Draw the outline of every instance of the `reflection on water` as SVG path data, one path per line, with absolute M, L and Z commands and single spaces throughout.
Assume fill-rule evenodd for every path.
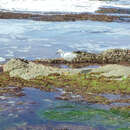
M 62 128 L 70 128 L 74 130 L 81 128 L 84 130 L 90 128 L 94 130 L 108 129 L 109 130 L 110 128 L 114 130 L 116 128 L 125 128 L 129 126 L 130 125 L 128 121 L 122 117 L 117 114 L 112 113 L 108 110 L 102 110 L 96 109 L 100 106 L 93 106 L 86 103 L 79 103 L 67 101 L 56 100 L 55 97 L 61 93 L 59 92 L 47 92 L 41 91 L 38 89 L 33 88 L 17 89 L 13 87 L 9 87 L 9 93 L 7 94 L 1 94 L 0 97 L 0 130 L 6 130 L 7 128 L 10 130 L 20 129 L 27 130 L 27 128 L 38 130 L 41 128 L 46 128 L 49 130 L 48 128 L 57 128 L 55 129 Z M 12 95 L 10 91 L 15 92 L 13 91 L 14 89 L 16 93 L 24 93 L 21 95 L 22 94 L 16 95 L 18 94 Z

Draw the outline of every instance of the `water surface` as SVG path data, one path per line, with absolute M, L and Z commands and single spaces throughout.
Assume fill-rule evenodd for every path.
M 97 104 L 96 106 L 86 103 L 81 103 L 77 102 L 65 101 L 55 99 L 55 97 L 59 95 L 61 93 L 59 92 L 48 92 L 40 91 L 39 89 L 31 88 L 25 88 L 21 90 L 20 91 L 25 95 L 21 96 L 17 96 L 10 94 L 12 93 L 1 95 L 0 96 L 0 130 L 18 130 L 23 128 L 25 130 L 29 127 L 33 129 L 44 128 L 48 130 L 55 128 L 58 129 L 66 128 L 74 130 L 78 129 L 77 130 L 82 128 L 82 130 L 90 129 L 95 130 L 114 130 L 117 128 L 126 128 L 130 125 L 129 120 L 128 120 L 122 116 L 118 116 L 120 115 L 111 112 L 107 109 L 101 105 L 101 106 Z M 15 89 L 14 87 L 10 87 L 7 89 Z
M 1 58 L 8 58 L 17 57 L 29 59 L 46 58 L 53 58 L 58 57 L 56 54 L 56 50 L 60 48 L 64 50 L 65 51 L 77 51 L 79 50 L 91 52 L 99 52 L 112 48 L 126 48 L 130 49 L 130 24 L 128 23 L 109 22 L 111 23 L 105 22 L 86 21 L 68 22 L 45 22 L 26 20 L 9 20 L 1 19 L 0 22 L 0 52 L 1 62 L 3 59 Z

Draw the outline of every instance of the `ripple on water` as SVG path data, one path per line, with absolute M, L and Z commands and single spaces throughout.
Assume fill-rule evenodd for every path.
M 77 50 L 92 52 L 99 52 L 112 48 L 130 48 L 130 44 L 129 43 L 130 39 L 129 34 L 130 34 L 129 23 L 109 22 L 84 21 L 68 22 L 43 22 L 39 21 L 23 20 L 9 20 L 1 19 L 0 22 L 0 26 L 1 30 L 0 35 L 0 44 L 1 48 L 0 55 L 2 58 L 19 57 L 24 57 L 28 59 L 36 59 L 37 57 L 42 58 L 53 58 L 60 57 L 56 55 L 56 53 L 57 49 L 61 48 L 65 51 L 79 51 Z M 11 27 L 10 29 L 10 25 L 12 25 Z

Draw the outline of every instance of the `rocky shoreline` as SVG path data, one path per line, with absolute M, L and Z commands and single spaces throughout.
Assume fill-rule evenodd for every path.
M 51 14 L 41 14 L 29 13 L 25 12 L 25 13 L 16 12 L 12 12 L 2 11 L 0 13 L 0 19 L 25 19 L 41 21 L 71 21 L 84 20 L 101 21 L 112 22 L 116 21 L 125 22 L 130 22 L 129 10 L 128 13 L 128 15 L 126 9 L 109 8 L 100 8 L 97 12 L 93 13 L 86 13 L 88 12 L 82 13 L 76 13 L 60 14 L 56 13 L 58 14 L 49 13 Z M 118 13 L 121 15 L 113 15 L 113 13 Z M 121 9 L 121 13 L 120 11 Z M 127 15 L 124 15 L 125 14 Z
M 87 117 L 89 121 L 89 116 L 95 115 L 95 119 L 99 113 L 104 116 L 104 120 L 106 119 L 105 113 L 116 116 L 110 116 L 110 124 L 118 125 L 117 120 L 121 124 L 126 123 L 130 121 L 130 49 L 110 49 L 100 53 L 96 53 L 80 52 L 82 51 L 73 52 L 77 54 L 77 57 L 71 61 L 67 61 L 62 58 L 52 59 L 43 59 L 30 61 L 28 60 L 16 58 L 17 59 L 10 59 L 0 66 L 0 99 L 2 102 L 0 107 L 0 111 L 3 111 L 3 113 L 9 113 L 8 109 L 4 108 L 4 103 L 3 102 L 7 102 L 5 97 L 8 96 L 15 98 L 19 97 L 20 98 L 25 96 L 26 94 L 22 89 L 36 89 L 33 91 L 41 90 L 47 92 L 55 92 L 59 93 L 54 97 L 56 100 L 66 100 L 73 103 L 78 104 L 82 106 L 89 105 L 94 105 L 95 111 L 87 110 L 83 108 L 79 111 L 75 111 L 75 106 L 65 105 L 61 106 L 61 104 L 55 108 L 52 107 L 43 113 L 38 114 L 44 119 L 44 114 L 46 114 L 46 118 L 51 120 L 58 121 L 64 121 L 63 119 L 67 119 L 66 121 L 70 121 L 76 117 L 77 119 L 76 121 L 85 117 Z M 97 12 L 93 13 L 71 14 L 47 14 L 43 15 L 39 14 L 17 13 L 13 12 L 0 12 L 0 19 L 25 19 L 41 21 L 66 21 L 89 20 L 97 21 L 116 22 L 130 22 L 130 9 L 112 8 L 100 8 Z M 63 124 L 55 126 L 42 125 L 32 125 L 24 123 L 26 124 L 13 126 L 9 128 L 13 130 L 18 129 L 25 129 L 23 130 L 32 129 L 38 130 L 41 129 L 82 129 L 95 129 L 90 127 L 80 125 L 70 124 Z M 15 107 L 13 106 L 18 105 L 20 111 L 26 109 L 26 107 L 20 108 L 20 104 L 27 103 L 23 101 L 21 102 L 17 102 L 17 104 L 11 103 L 14 101 L 9 101 L 6 105 L 12 109 L 11 114 L 12 120 L 15 109 L 13 109 L 9 106 Z M 30 104 L 37 106 L 36 102 L 30 102 L 29 106 L 31 106 Z M 63 112 L 57 111 L 58 107 L 63 110 Z M 89 68 L 88 66 L 94 66 L 96 64 L 97 68 L 93 67 Z M 71 111 L 65 112 L 65 107 Z M 66 68 L 61 68 L 62 64 L 66 66 Z M 103 126 L 106 125 L 103 121 Z M 45 98 L 39 97 L 43 100 Z M 30 110 L 31 114 L 34 112 Z M 17 114 L 15 119 L 17 120 Z M 84 118 L 84 119 L 86 123 L 86 118 Z M 101 126 L 99 129 L 103 129 Z M 123 120 L 123 123 L 120 121 Z M 100 106 L 99 108 L 96 106 Z
M 100 94 L 106 94 L 122 95 L 126 95 L 129 97 L 130 93 L 130 67 L 127 63 L 127 66 L 115 64 L 112 64 L 104 65 L 98 68 L 93 69 L 83 68 L 66 68 L 68 69 L 59 68 L 55 66 L 46 65 L 30 61 L 28 61 L 21 59 L 12 59 L 2 66 L 3 70 L 0 74 L 0 88 L 4 88 L 5 89 L 0 89 L 0 94 L 10 92 L 10 89 L 6 89 L 6 86 L 14 86 L 17 88 L 32 87 L 47 91 L 57 91 L 57 87 L 61 89 L 66 93 L 62 93 L 57 99 L 66 100 L 71 100 L 86 101 L 90 103 L 109 104 L 109 105 L 113 103 L 125 103 L 128 110 L 130 108 L 128 107 L 130 99 L 128 98 L 121 98 L 118 100 L 112 100 L 105 97 Z M 116 54 L 115 58 L 124 60 L 125 59 L 129 64 L 129 50 L 120 50 L 121 53 L 119 53 L 119 50 L 108 50 L 102 53 L 102 54 L 110 56 L 110 52 L 113 59 L 113 54 Z M 13 92 L 17 94 L 17 92 L 15 92 L 16 88 Z M 124 58 L 125 55 L 128 58 Z M 85 54 L 85 52 L 82 53 Z M 119 56 L 120 54 L 121 58 Z
M 96 11 L 96 13 L 103 13 L 112 14 L 110 13 L 115 14 L 130 14 L 130 9 L 126 8 L 122 8 L 116 7 L 117 8 L 108 7 L 110 8 L 100 7 L 99 10 Z
M 54 97 L 57 101 L 60 100 L 66 100 L 75 104 L 80 104 L 80 106 L 87 104 L 91 105 L 95 105 L 96 112 L 99 113 L 102 111 L 111 115 L 115 114 L 118 115 L 119 119 L 123 119 L 124 122 L 127 121 L 129 122 L 130 108 L 130 66 L 125 66 L 116 64 L 104 65 L 98 68 L 92 69 L 88 69 L 76 68 L 78 69 L 71 68 L 65 69 L 54 66 L 50 66 L 37 63 L 31 61 L 27 61 L 22 59 L 12 59 L 8 61 L 8 62 L 1 66 L 0 79 L 0 97 L 5 101 L 5 95 L 9 95 L 13 97 L 20 98 L 26 96 L 26 93 L 22 90 L 26 88 L 35 89 L 35 91 L 39 90 L 46 92 L 57 92 L 58 94 Z M 53 111 L 52 107 L 46 111 L 41 111 L 40 115 L 44 120 L 44 114 L 47 114 L 45 118 L 52 119 L 60 121 L 63 120 L 65 116 L 69 113 L 65 112 L 61 113 L 62 112 L 55 113 L 55 107 Z M 30 128 L 35 129 L 46 128 L 46 126 L 29 126 L 27 123 L 23 126 L 11 127 L 13 129 L 26 129 Z M 86 113 L 83 110 L 83 115 L 80 115 L 81 118 L 86 117 Z M 73 116 L 74 117 L 78 115 L 82 109 L 76 112 Z M 68 117 L 69 118 L 65 118 L 67 121 L 71 121 L 71 117 L 70 113 Z M 71 127 L 66 125 L 65 128 L 70 128 L 75 129 L 75 125 Z M 73 114 L 74 108 L 68 112 Z M 64 107 L 71 108 L 71 106 L 62 106 L 64 111 Z M 56 128 L 64 128 L 62 123 L 61 127 L 57 126 Z M 35 104 L 35 102 L 31 102 Z M 77 117 L 76 120 L 77 122 Z
M 55 64 L 65 64 L 72 67 L 76 68 L 85 66 L 90 65 L 98 65 L 113 64 L 117 64 L 128 65 L 129 67 L 130 63 L 130 50 L 128 49 L 109 49 L 105 51 L 97 54 L 93 53 L 83 52 L 77 51 L 79 52 L 73 52 L 77 54 L 77 57 L 75 58 L 71 61 L 66 61 L 63 59 L 45 59 L 35 60 L 32 62 L 39 63 L 45 65 L 51 65 L 53 66 Z

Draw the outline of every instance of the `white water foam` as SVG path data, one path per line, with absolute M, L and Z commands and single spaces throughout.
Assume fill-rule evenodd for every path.
M 0 0 L 0 10 L 20 11 L 24 11 L 39 12 L 47 13 L 52 12 L 54 13 L 59 12 L 65 13 L 68 12 L 73 12 L 77 13 L 84 12 L 95 12 L 99 7 L 106 6 L 124 7 L 130 7 L 130 1 L 128 0 L 121 0 L 115 1 L 117 0 L 112 1 L 108 1 L 90 0 Z
M 96 1 L 96 4 L 95 1 L 87 0 L 0 0 L 0 9 L 15 11 L 32 11 L 49 12 L 87 12 L 85 11 L 89 12 L 93 12 L 99 8 L 104 2 L 100 1 Z

